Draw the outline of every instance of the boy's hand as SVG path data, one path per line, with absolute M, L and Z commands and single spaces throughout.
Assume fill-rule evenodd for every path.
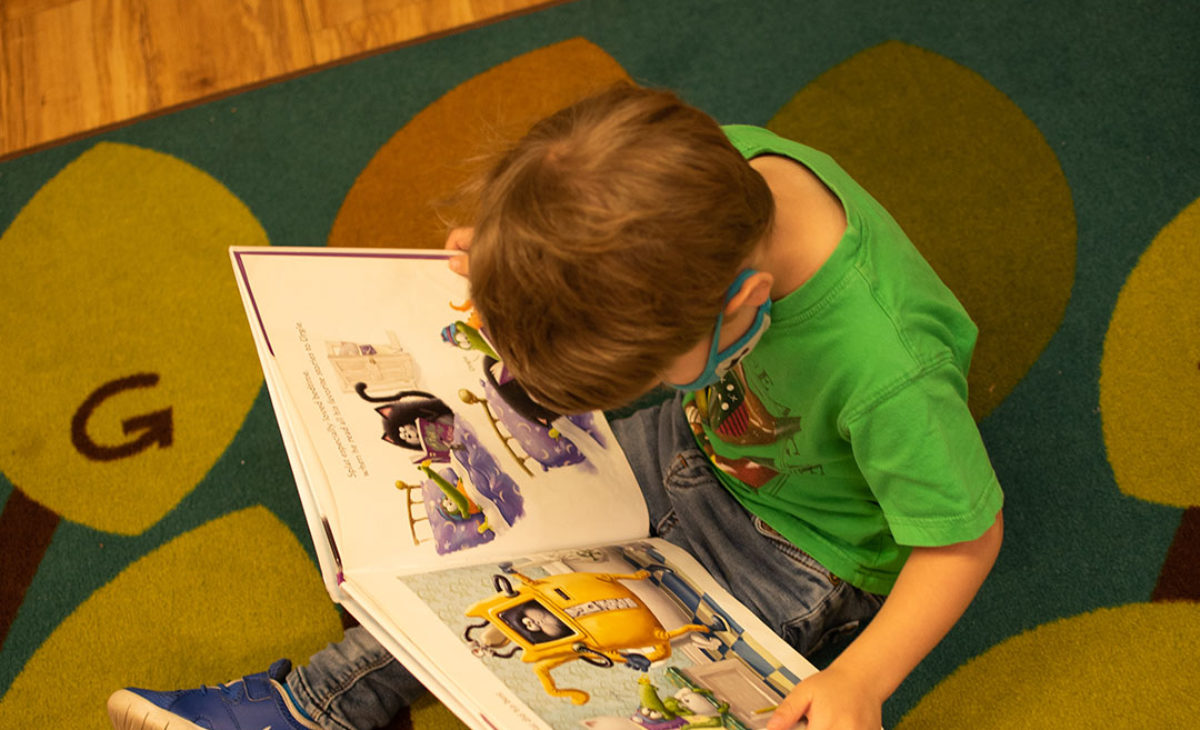
M 992 526 L 975 540 L 938 547 L 914 547 L 880 612 L 828 668 L 800 682 L 778 707 L 767 725 L 768 730 L 784 730 L 805 716 L 809 730 L 856 729 L 879 730 L 883 703 L 924 656 L 940 641 L 965 611 L 996 559 L 1002 541 L 1004 516 L 998 512 Z
M 451 230 L 446 238 L 445 249 L 464 252 L 449 259 L 448 263 L 451 270 L 466 277 L 469 271 L 469 262 L 468 253 L 473 236 L 474 229 L 470 227 L 459 227 Z
M 803 718 L 807 718 L 807 730 L 880 730 L 882 719 L 882 699 L 872 695 L 869 687 L 855 676 L 838 670 L 836 666 L 832 666 L 805 679 L 798 684 L 775 710 L 767 725 L 767 730 L 787 730 L 794 727 Z

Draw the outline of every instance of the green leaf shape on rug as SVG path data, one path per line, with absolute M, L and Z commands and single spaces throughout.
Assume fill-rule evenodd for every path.
M 860 53 L 818 77 L 784 106 L 767 125 L 771 130 L 827 152 L 890 211 L 979 325 L 980 335 L 970 375 L 970 406 L 977 420 L 989 414 L 1022 379 L 1058 328 L 1073 286 L 1077 236 L 1071 192 L 1057 159 L 1040 131 L 1014 103 L 976 73 L 940 55 L 893 40 Z
M 154 524 L 194 488 L 232 441 L 261 387 L 261 373 L 226 250 L 229 245 L 267 245 L 267 235 L 246 206 L 211 176 L 174 157 L 125 144 L 101 143 L 71 162 L 37 192 L 1 238 L 0 290 L 5 291 L 5 305 L 0 313 L 0 369 L 10 381 L 0 404 L 0 471 L 32 498 L 65 518 L 102 530 L 133 536 Z
M 1104 609 L 1049 623 L 1007 640 L 964 665 L 932 691 L 901 721 L 896 730 L 979 730 L 1020 728 L 1024 730 L 1066 730 L 1114 727 L 1175 728 L 1193 727 L 1200 712 L 1200 666 L 1196 661 L 1195 648 L 1200 645 L 1200 603 L 1133 604 Z
M 344 200 L 327 242 L 331 246 L 395 246 L 409 248 L 443 248 L 448 222 L 461 224 L 469 219 L 466 208 L 452 199 L 475 171 L 470 161 L 477 160 L 524 133 L 535 121 L 595 91 L 629 78 L 623 68 L 601 48 L 583 38 L 574 38 L 519 55 L 464 82 L 429 105 L 404 126 L 376 153 Z
M 212 521 L 164 545 L 135 562 L 76 609 L 37 650 L 0 702 L 0 727 L 64 728 L 104 730 L 110 728 L 104 708 L 109 693 L 126 685 L 168 690 L 214 684 L 266 669 L 272 661 L 284 656 L 300 662 L 341 635 L 341 623 L 314 566 L 292 533 L 265 507 L 253 507 Z
M 1100 379 L 1100 401 L 1105 444 L 1114 475 L 1122 492 L 1145 500 L 1185 508 L 1200 505 L 1200 428 L 1197 413 L 1200 402 L 1200 268 L 1197 264 L 1196 242 L 1200 240 L 1200 199 L 1190 204 L 1156 236 L 1128 277 L 1120 293 L 1105 340 Z

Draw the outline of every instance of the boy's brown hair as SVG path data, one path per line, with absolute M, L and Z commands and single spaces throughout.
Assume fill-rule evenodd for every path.
M 470 257 L 470 279 L 473 301 L 496 348 L 515 378 L 544 406 L 565 413 L 624 405 L 657 383 L 659 372 L 711 332 L 728 286 L 771 225 L 774 211 L 770 189 L 730 143 L 714 119 L 665 91 L 622 85 L 576 103 L 535 124 L 482 179 Z

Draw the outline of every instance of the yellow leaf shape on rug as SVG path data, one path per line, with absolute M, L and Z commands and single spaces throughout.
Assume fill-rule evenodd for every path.
M 1200 668 L 1196 661 L 1196 647 L 1200 645 L 1200 603 L 1133 604 L 1105 609 L 1050 623 L 1005 641 L 960 668 L 930 692 L 899 724 L 897 730 L 1010 730 L 1088 730 L 1105 727 L 1192 728 L 1200 714 Z
M 464 730 L 468 727 L 443 704 L 438 701 L 430 694 L 426 694 L 415 702 L 409 711 L 412 727 L 418 730 Z
M 5 305 L 0 312 L 0 369 L 10 381 L 0 405 L 0 471 L 32 498 L 64 517 L 104 531 L 136 535 L 160 520 L 200 481 L 232 441 L 261 387 L 261 374 L 226 249 L 230 245 L 267 245 L 267 236 L 251 212 L 225 187 L 205 173 L 174 157 L 125 144 L 100 143 L 69 164 L 35 194 L 1 238 L 0 290 L 5 291 Z
M 1121 492 L 1146 500 L 1183 508 L 1200 506 L 1200 356 L 1200 267 L 1197 263 L 1197 243 L 1200 239 L 1200 200 L 1194 201 L 1163 229 L 1145 251 L 1122 287 L 1106 336 L 1101 366 L 1100 399 L 1104 438 L 1110 463 Z
M 467 206 L 453 200 L 465 182 L 478 172 L 479 160 L 523 134 L 535 121 L 593 92 L 629 78 L 619 64 L 601 48 L 581 38 L 574 38 L 523 54 L 481 73 L 446 93 L 411 119 L 376 153 L 345 198 L 328 239 L 329 246 L 442 248 L 449 223 L 464 224 L 469 221 Z
M 1076 257 L 1076 229 L 1071 191 L 1054 153 L 1038 129 L 1012 101 L 976 73 L 940 55 L 893 40 L 860 53 L 812 81 L 767 123 L 773 131 L 827 152 L 890 211 L 979 325 L 980 336 L 970 375 L 970 404 L 976 419 L 984 418 L 1009 394 L 1039 356 L 1059 326 L 1072 289 Z
M 341 638 L 341 623 L 314 566 L 292 533 L 266 508 L 254 507 L 222 517 L 185 534 L 135 562 L 76 609 L 37 650 L 0 702 L 0 727 L 61 728 L 104 730 L 110 728 L 104 706 L 110 692 L 125 686 L 173 689 L 212 685 L 266 669 L 276 658 L 287 657 L 300 664 L 327 643 Z

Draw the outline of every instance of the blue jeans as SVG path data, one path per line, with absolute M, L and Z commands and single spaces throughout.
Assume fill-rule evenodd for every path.
M 613 422 L 612 426 L 640 484 L 649 510 L 651 533 L 686 549 L 729 591 L 800 652 L 820 667 L 829 661 L 878 612 L 884 597 L 859 590 L 833 576 L 818 563 L 743 508 L 714 476 L 710 461 L 696 444 L 677 397 Z M 346 638 L 314 655 L 308 665 L 294 669 L 286 682 L 302 707 L 325 729 L 366 730 L 386 725 L 398 711 L 424 692 L 420 684 L 363 629 L 356 628 L 346 631 Z
M 328 730 L 365 730 L 386 726 L 401 709 L 410 705 L 427 690 L 376 640 L 361 625 L 346 629 L 344 638 L 313 655 L 307 665 L 293 668 L 286 681 L 289 690 L 299 705 L 315 723 Z

